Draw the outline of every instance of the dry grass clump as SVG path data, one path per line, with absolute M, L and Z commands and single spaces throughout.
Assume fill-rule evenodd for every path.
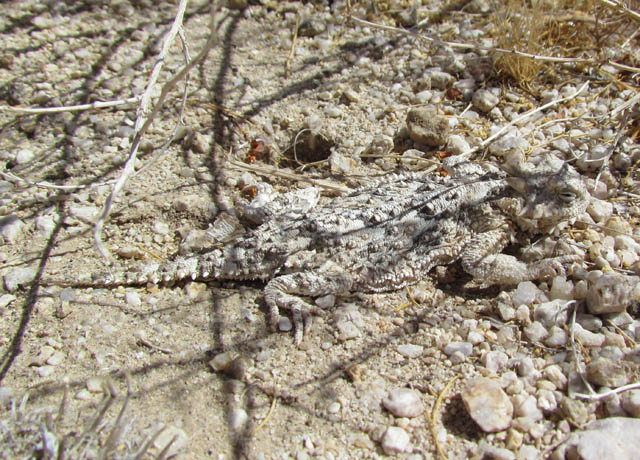
M 626 65 L 637 66 L 637 60 L 624 51 L 625 43 L 637 38 L 638 22 L 631 14 L 611 5 L 607 0 L 508 0 L 495 10 L 491 21 L 493 25 L 493 36 L 499 48 L 531 54 L 540 58 L 504 53 L 497 54 L 493 64 L 497 75 L 510 77 L 523 87 L 527 88 L 543 74 L 554 83 L 558 67 L 550 65 L 546 57 L 576 58 L 574 69 L 584 70 L 577 59 L 587 59 L 597 63 L 612 59 Z M 634 0 L 626 3 L 631 9 L 640 7 L 640 0 Z M 571 69 L 571 64 L 564 69 Z
M 494 24 L 496 31 L 497 44 L 498 48 L 511 49 L 537 55 L 543 54 L 546 48 L 543 38 L 546 28 L 543 18 L 543 11 L 539 8 L 527 8 L 522 0 L 511 0 L 505 3 L 506 7 L 495 14 Z M 508 75 L 522 86 L 526 86 L 537 77 L 545 63 L 528 57 L 508 54 L 500 54 L 494 61 L 494 67 L 498 75 Z
M 0 420 L 0 459 L 30 458 L 58 460 L 69 459 L 141 459 L 145 458 L 166 459 L 171 443 L 154 456 L 150 456 L 150 450 L 162 430 L 157 431 L 150 439 L 145 440 L 141 437 L 131 435 L 132 419 L 126 416 L 129 397 L 126 397 L 116 417 L 108 416 L 116 397 L 109 392 L 95 411 L 70 417 L 67 413 L 67 391 L 58 408 L 47 407 L 35 408 L 28 406 L 28 393 L 19 399 L 14 397 L 8 402 Z M 75 429 L 85 423 L 85 428 L 79 432 Z

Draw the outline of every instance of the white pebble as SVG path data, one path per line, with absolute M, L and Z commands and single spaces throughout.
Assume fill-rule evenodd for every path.
M 15 300 L 16 300 L 16 296 L 9 294 L 5 294 L 1 296 L 0 297 L 0 309 L 5 307 Z
M 335 295 L 330 294 L 325 296 L 319 297 L 315 299 L 315 304 L 321 308 L 325 309 L 332 308 L 335 304 L 336 299 Z
M 462 393 L 462 398 L 467 412 L 484 432 L 497 432 L 507 429 L 511 423 L 513 412 L 513 404 L 501 388 L 497 381 L 485 378 L 479 378 L 471 381 L 467 387 Z
M 452 342 L 447 344 L 444 349 L 444 353 L 448 356 L 450 356 L 457 352 L 459 352 L 466 357 L 471 356 L 473 349 L 473 345 L 468 342 Z
M 0 218 L 0 233 L 4 238 L 6 242 L 10 243 L 14 243 L 21 233 L 24 223 L 16 215 L 10 215 Z
M 36 218 L 36 229 L 42 233 L 46 236 L 50 235 L 54 229 L 56 224 L 52 216 L 40 216 Z
M 8 292 L 15 292 L 19 286 L 23 286 L 27 284 L 33 280 L 36 275 L 36 271 L 34 268 L 26 267 L 19 267 L 12 270 L 4 276 L 4 283 L 5 287 Z
M 490 371 L 496 374 L 500 371 L 505 368 L 507 364 L 509 359 L 507 354 L 501 351 L 493 350 L 495 351 L 490 351 L 483 355 L 482 360 L 483 365 Z
M 22 149 L 17 152 L 15 159 L 16 164 L 24 164 L 29 162 L 32 161 L 35 156 L 34 152 L 28 149 Z
M 237 408 L 232 410 L 229 416 L 229 425 L 232 431 L 238 431 L 242 429 L 245 425 L 248 419 L 248 415 L 246 411 L 240 408 Z
M 381 445 L 386 455 L 393 455 L 399 453 L 410 452 L 410 438 L 407 432 L 403 429 L 399 427 L 388 427 L 382 439 Z
M 415 390 L 404 388 L 398 388 L 389 392 L 387 396 L 382 402 L 383 406 L 395 416 L 400 417 L 412 418 L 424 415 L 425 409 L 419 393 Z
M 640 389 L 635 389 L 623 393 L 622 398 L 622 407 L 627 413 L 633 417 L 640 418 Z
M 135 292 L 127 292 L 125 295 L 125 300 L 127 304 L 133 307 L 138 307 L 142 304 L 139 294 Z
M 536 398 L 532 395 L 519 395 L 521 394 L 513 396 L 514 414 L 518 417 L 523 417 L 528 418 L 534 421 L 534 422 L 542 419 L 543 415 L 538 407 Z
M 420 345 L 410 344 L 404 344 L 398 346 L 397 351 L 403 356 L 407 358 L 416 358 L 423 354 L 424 350 L 424 347 Z
M 278 330 L 282 332 L 287 332 L 292 330 L 293 329 L 293 325 L 291 321 L 288 317 L 284 316 L 280 316 L 279 320 L 278 321 Z
M 525 327 L 524 331 L 526 336 L 530 341 L 538 343 L 542 341 L 548 334 L 548 332 L 540 322 L 535 321 L 529 325 Z
M 533 303 L 541 292 L 533 282 L 529 281 L 526 281 L 519 283 L 515 291 L 512 296 L 512 304 L 515 308 L 521 305 L 527 305 Z

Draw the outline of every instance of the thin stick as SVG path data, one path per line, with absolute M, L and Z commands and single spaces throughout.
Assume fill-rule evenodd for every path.
M 350 189 L 326 183 L 325 182 L 294 174 L 281 171 L 274 168 L 259 167 L 259 166 L 245 164 L 230 159 L 229 162 L 232 166 L 251 171 L 257 174 L 267 177 L 276 176 L 291 180 L 302 182 L 306 182 L 333 192 L 341 194 L 348 193 Z
M 116 180 L 111 180 L 104 182 L 92 184 L 70 185 L 56 185 L 45 181 L 41 182 L 32 182 L 25 179 L 10 172 L 0 172 L 0 176 L 12 182 L 24 183 L 30 186 L 62 190 L 73 190 L 98 187 L 106 185 L 113 184 Z
M 127 104 L 139 102 L 141 100 L 141 96 L 136 96 L 125 99 L 112 101 L 97 101 L 89 104 L 85 104 L 70 106 L 46 107 L 22 107 L 0 106 L 0 111 L 5 111 L 23 114 L 32 114 L 36 115 L 43 114 L 49 114 L 65 112 L 69 112 L 109 108 Z
M 633 19 L 640 22 L 640 13 L 630 9 L 627 6 L 616 0 L 597 0 L 601 3 L 619 10 Z
M 574 305 L 570 326 L 570 333 L 571 349 L 573 357 L 576 370 L 583 383 L 589 391 L 593 394 L 595 394 L 595 392 L 589 383 L 584 376 L 580 368 L 580 364 L 578 359 L 578 355 L 575 344 L 575 333 L 574 335 L 577 307 L 578 306 Z M 575 303 L 575 301 L 570 301 L 567 306 L 572 303 Z M 570 394 L 568 395 L 571 397 L 574 395 Z
M 436 429 L 436 418 L 442 402 L 446 394 L 455 381 L 459 378 L 455 376 L 448 382 L 437 398 L 433 408 L 431 414 L 426 414 L 430 424 L 432 437 L 436 446 L 436 450 L 441 458 L 444 460 L 447 460 L 447 457 L 442 448 L 438 440 Z
M 267 422 L 270 418 L 276 405 L 277 399 L 278 398 L 274 397 L 273 396 L 272 403 L 268 412 L 265 417 L 257 427 L 251 432 L 251 436 L 252 436 L 266 425 Z
M 591 394 L 574 393 L 573 396 L 574 398 L 594 401 L 598 401 L 609 397 L 616 394 L 624 392 L 630 390 L 640 388 L 640 383 L 635 383 L 627 385 L 602 393 L 596 394 L 589 395 Z
M 139 114 L 134 129 L 135 134 L 129 156 L 122 173 L 104 204 L 103 211 L 94 228 L 94 238 L 97 248 L 104 257 L 109 257 L 110 253 L 103 244 L 101 235 L 104 224 L 109 214 L 114 201 L 128 179 L 132 175 L 137 157 L 137 151 L 142 137 L 146 132 L 162 106 L 168 94 L 178 82 L 182 80 L 192 68 L 206 57 L 209 51 L 217 41 L 217 34 L 215 19 L 218 5 L 216 0 L 211 6 L 210 33 L 209 38 L 202 50 L 190 63 L 186 65 L 164 84 L 160 95 L 150 114 L 145 116 L 150 107 L 152 90 L 159 75 L 165 57 L 172 43 L 180 29 L 188 0 L 181 0 L 176 15 L 174 22 L 166 38 L 150 77 L 140 105 Z
M 290 72 L 291 64 L 293 60 L 295 53 L 295 49 L 297 41 L 299 24 L 300 24 L 300 14 L 296 14 L 296 21 L 294 30 L 293 35 L 291 47 L 289 56 L 285 64 L 285 77 L 288 77 Z

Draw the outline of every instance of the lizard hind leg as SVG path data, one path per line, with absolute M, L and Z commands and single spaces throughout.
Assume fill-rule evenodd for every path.
M 276 329 L 279 321 L 281 308 L 291 311 L 294 329 L 294 340 L 297 346 L 301 343 L 304 335 L 309 333 L 312 323 L 312 315 L 324 316 L 324 310 L 301 299 L 300 296 L 308 296 L 313 297 L 331 294 L 338 295 L 344 295 L 350 292 L 353 281 L 349 274 L 332 262 L 328 262 L 318 269 L 307 272 L 299 272 L 278 276 L 269 281 L 265 287 L 264 292 L 265 301 L 269 309 L 270 321 L 272 328 Z

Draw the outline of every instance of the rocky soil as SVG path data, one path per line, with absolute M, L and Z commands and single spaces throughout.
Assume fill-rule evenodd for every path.
M 639 260 L 640 250 L 638 171 L 640 40 L 634 16 L 598 4 L 585 11 L 571 2 L 538 2 L 540 36 L 522 36 L 522 20 L 532 9 L 506 15 L 501 2 L 379 1 L 324 2 L 230 1 L 216 14 L 220 38 L 205 60 L 190 73 L 182 124 L 178 125 L 184 81 L 171 93 L 142 141 L 135 170 L 107 220 L 102 238 L 114 257 L 104 259 L 96 250 L 91 230 L 130 152 L 139 101 L 98 109 L 24 115 L 10 108 L 69 106 L 141 96 L 178 6 L 173 1 L 119 0 L 114 2 L 17 0 L 0 4 L 0 276 L 0 458 L 20 458 L 67 449 L 67 458 L 124 458 L 152 437 L 147 455 L 187 458 L 308 459 L 384 458 L 437 459 L 637 458 L 640 428 L 640 387 L 612 394 L 607 391 L 640 382 Z M 207 230 L 220 213 L 231 213 L 268 184 L 278 192 L 316 185 L 328 196 L 401 168 L 439 172 L 442 158 L 471 151 L 474 160 L 501 162 L 550 154 L 572 163 L 583 175 L 593 197 L 586 214 L 563 229 L 522 249 L 517 255 L 528 261 L 549 255 L 558 239 L 582 252 L 585 261 L 550 281 L 489 288 L 468 283 L 458 266 L 435 270 L 432 277 L 404 292 L 314 299 L 326 312 L 298 348 L 285 320 L 277 333 L 269 329 L 260 282 L 185 283 L 167 287 L 88 289 L 42 285 L 42 280 L 137 266 L 216 244 Z M 192 58 L 209 38 L 209 2 L 193 2 L 184 15 L 184 35 Z M 491 51 L 507 38 L 522 51 L 573 58 L 563 62 L 534 63 Z M 162 85 L 184 64 L 183 46 L 178 39 L 167 54 L 159 81 Z M 349 15 L 400 29 L 386 30 L 351 19 Z

